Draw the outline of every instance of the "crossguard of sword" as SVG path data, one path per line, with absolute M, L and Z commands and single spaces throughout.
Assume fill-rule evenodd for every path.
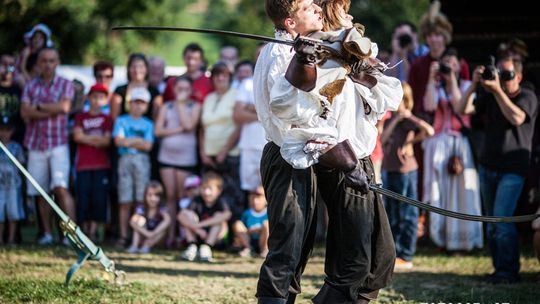
M 96 260 L 104 266 L 105 272 L 103 275 L 103 279 L 110 283 L 118 285 L 123 285 L 127 276 L 124 271 L 116 270 L 114 262 L 107 257 L 103 252 L 101 248 L 95 246 L 93 242 L 85 236 L 75 222 L 68 218 L 68 221 L 60 221 L 60 227 L 65 237 L 67 238 L 79 257 L 76 263 L 74 263 L 68 271 L 66 275 L 65 285 L 68 286 L 75 272 L 89 259 Z

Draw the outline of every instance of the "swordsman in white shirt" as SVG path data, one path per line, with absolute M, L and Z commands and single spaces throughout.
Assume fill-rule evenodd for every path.
M 270 230 L 269 253 L 261 268 L 257 291 L 258 303 L 294 303 L 295 296 L 300 292 L 300 278 L 313 245 L 316 223 L 317 191 L 321 194 L 328 208 L 329 220 L 326 256 L 325 283 L 313 300 L 316 303 L 366 303 L 376 298 L 379 289 L 388 285 L 392 274 L 395 255 L 392 236 L 381 198 L 368 190 L 368 184 L 373 178 L 373 167 L 369 157 L 374 148 L 377 135 L 375 124 L 379 116 L 389 109 L 395 109 L 401 99 L 400 88 L 393 99 L 387 92 L 379 92 L 377 86 L 368 88 L 352 81 L 353 77 L 338 67 L 316 66 L 313 46 L 298 39 L 293 53 L 288 45 L 268 44 L 259 55 L 254 77 L 257 114 L 266 132 L 269 142 L 265 147 L 261 163 L 261 176 L 267 198 Z M 322 29 L 320 8 L 310 0 L 266 0 L 267 13 L 276 26 L 276 38 L 291 39 L 299 34 L 304 36 Z M 339 88 L 338 94 L 330 94 Z

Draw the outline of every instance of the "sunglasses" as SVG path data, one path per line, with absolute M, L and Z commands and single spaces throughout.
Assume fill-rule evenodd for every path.
M 509 81 L 514 79 L 516 75 L 514 71 L 512 70 L 501 70 L 499 73 L 500 79 L 503 81 Z

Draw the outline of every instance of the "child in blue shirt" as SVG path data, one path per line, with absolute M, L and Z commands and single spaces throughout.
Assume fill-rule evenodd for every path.
M 130 212 L 132 203 L 139 205 L 143 203 L 145 188 L 150 179 L 151 165 L 149 155 L 153 145 L 154 139 L 154 129 L 153 122 L 144 116 L 148 108 L 151 97 L 150 93 L 146 88 L 140 87 L 136 87 L 131 90 L 131 98 L 129 110 L 129 114 L 125 114 L 117 118 L 115 122 L 112 134 L 120 156 L 118 164 L 118 189 L 120 236 L 117 246 L 125 246 L 127 242 Z
M 258 186 L 255 191 L 250 192 L 248 197 L 249 203 L 249 207 L 242 215 L 240 221 L 236 221 L 233 225 L 233 231 L 236 239 L 243 249 L 239 252 L 240 256 L 246 257 L 251 256 L 254 252 L 258 253 L 260 257 L 266 257 L 268 250 L 268 244 L 267 244 L 269 232 L 267 209 L 266 210 L 267 202 L 265 196 L 263 186 Z

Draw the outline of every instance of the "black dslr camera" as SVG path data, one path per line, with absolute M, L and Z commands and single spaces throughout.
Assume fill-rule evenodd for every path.
M 403 34 L 397 37 L 397 38 L 399 46 L 402 49 L 406 48 L 409 45 L 413 42 L 411 36 L 407 34 Z
M 444 63 L 440 63 L 439 68 L 439 72 L 442 74 L 450 74 L 451 72 L 451 68 L 445 64 Z
M 487 80 L 494 80 L 495 78 L 495 74 L 498 73 L 497 69 L 495 65 L 495 60 L 494 56 L 489 56 L 489 63 L 483 67 L 485 67 L 485 68 L 484 72 L 481 75 L 482 79 Z

